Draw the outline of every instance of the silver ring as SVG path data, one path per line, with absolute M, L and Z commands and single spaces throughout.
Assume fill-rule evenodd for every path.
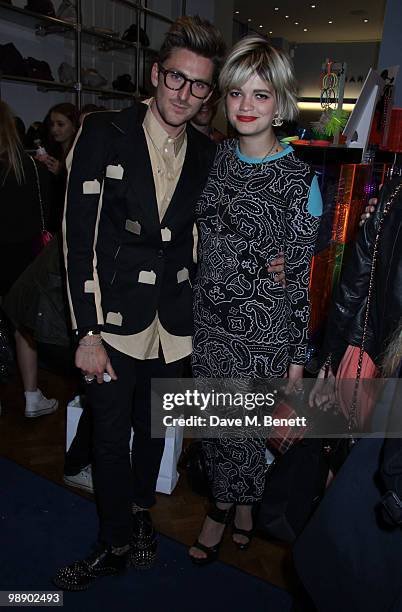
M 95 380 L 95 376 L 91 375 L 84 375 L 84 379 L 87 384 L 89 384 Z

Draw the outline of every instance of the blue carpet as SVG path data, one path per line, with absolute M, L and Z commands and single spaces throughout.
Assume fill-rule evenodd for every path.
M 0 458 L 0 590 L 56 590 L 49 579 L 61 565 L 67 564 L 87 554 L 96 538 L 97 517 L 94 504 L 4 458 Z M 193 566 L 187 557 L 186 546 L 161 536 L 157 567 L 147 571 L 128 570 L 123 576 L 98 579 L 89 591 L 78 593 L 65 593 L 63 610 L 80 611 L 134 612 L 138 610 L 169 612 L 241 612 L 290 612 L 291 596 L 277 587 L 220 562 L 201 568 Z

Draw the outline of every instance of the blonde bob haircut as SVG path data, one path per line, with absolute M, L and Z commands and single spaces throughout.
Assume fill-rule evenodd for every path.
M 241 88 L 251 77 L 257 75 L 274 89 L 276 99 L 278 116 L 284 120 L 290 121 L 295 119 L 298 114 L 296 86 L 293 65 L 288 55 L 282 51 L 271 46 L 265 38 L 259 35 L 248 35 L 236 43 L 228 55 L 220 73 L 219 82 L 219 87 L 224 98 L 231 89 Z

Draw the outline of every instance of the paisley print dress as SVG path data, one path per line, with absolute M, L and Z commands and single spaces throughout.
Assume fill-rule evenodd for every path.
M 297 159 L 290 147 L 260 163 L 254 163 L 241 155 L 236 140 L 220 144 L 207 184 L 197 204 L 198 246 L 198 271 L 194 287 L 194 313 L 195 327 L 192 362 L 194 377 L 243 379 L 283 377 L 290 363 L 304 364 L 308 340 L 309 302 L 308 288 L 311 262 L 319 223 L 318 218 L 310 214 L 308 208 L 310 190 L 315 174 L 307 164 Z M 215 499 L 224 502 L 251 503 L 261 497 L 264 485 L 265 447 L 263 437 L 251 438 L 223 438 L 203 442 Z M 286 289 L 279 285 L 267 270 L 268 263 L 283 251 L 285 255 Z

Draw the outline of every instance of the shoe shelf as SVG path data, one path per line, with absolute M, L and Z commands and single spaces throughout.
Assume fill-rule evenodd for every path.
M 0 0 L 0 20 L 11 22 L 26 27 L 32 27 L 42 32 L 42 30 L 47 28 L 54 29 L 54 33 L 63 33 L 67 31 L 73 31 L 77 28 L 75 23 L 58 19 L 27 10 L 5 3 Z
M 152 17 L 170 24 L 174 21 L 161 13 L 154 11 L 131 0 L 110 0 L 113 2 L 118 3 L 144 14 L 144 15 Z M 185 7 L 185 2 L 182 2 L 182 14 L 185 14 L 184 5 Z
M 145 47 L 139 43 L 140 29 L 137 30 L 137 42 L 122 40 L 119 36 L 76 21 L 69 21 L 44 15 L 8 4 L 0 0 L 0 22 L 7 22 L 33 29 L 37 36 L 60 35 L 75 41 L 75 59 L 74 64 L 76 75 L 81 74 L 82 44 L 93 44 L 93 40 L 98 40 L 97 50 L 102 52 L 123 51 L 135 52 L 135 74 L 140 75 L 145 68 L 145 59 L 148 54 L 155 55 L 156 51 L 149 47 Z M 36 85 L 39 91 L 68 91 L 76 94 L 76 105 L 81 109 L 82 93 L 89 93 L 97 95 L 102 99 L 124 99 L 141 98 L 140 89 L 142 85 L 137 78 L 136 87 L 136 92 L 124 92 L 111 89 L 85 87 L 82 82 L 72 83 L 63 83 L 56 81 L 48 81 L 31 78 L 0 73 L 0 80 L 17 83 L 23 83 Z M 147 0 L 107 0 L 111 2 L 121 4 L 137 12 L 137 23 L 141 14 L 144 19 L 144 28 L 146 32 L 146 21 L 148 17 L 171 24 L 172 19 L 147 7 Z M 77 0 L 77 15 L 79 20 L 83 0 Z M 182 14 L 185 14 L 186 0 L 182 0 Z M 144 81 L 144 76 L 139 80 Z
M 36 85 L 39 91 L 45 92 L 50 91 L 63 91 L 76 92 L 79 88 L 77 84 L 67 83 L 63 83 L 56 81 L 52 81 L 12 75 L 2 75 L 0 80 L 17 83 Z M 135 93 L 105 88 L 95 88 L 83 86 L 81 88 L 82 93 L 97 94 L 100 99 L 132 99 L 137 97 Z
M 65 91 L 74 92 L 76 88 L 70 82 L 70 84 L 53 81 L 20 76 L 2 74 L 0 80 L 4 81 L 17 83 L 37 85 L 39 91 Z
M 97 38 L 107 42 L 112 46 L 108 49 L 106 44 L 103 50 L 127 49 L 136 49 L 138 45 L 136 42 L 122 40 L 119 36 L 100 31 L 93 27 L 81 23 L 81 27 L 76 22 L 64 20 L 44 15 L 5 3 L 0 0 L 0 20 L 7 21 L 27 27 L 33 27 L 37 35 L 42 36 L 53 34 L 60 34 L 73 33 L 78 29 L 89 38 Z M 127 0 L 111 0 L 128 6 L 155 18 L 169 23 L 173 23 L 171 19 L 159 13 L 132 3 Z M 143 50 L 149 48 L 140 46 Z

